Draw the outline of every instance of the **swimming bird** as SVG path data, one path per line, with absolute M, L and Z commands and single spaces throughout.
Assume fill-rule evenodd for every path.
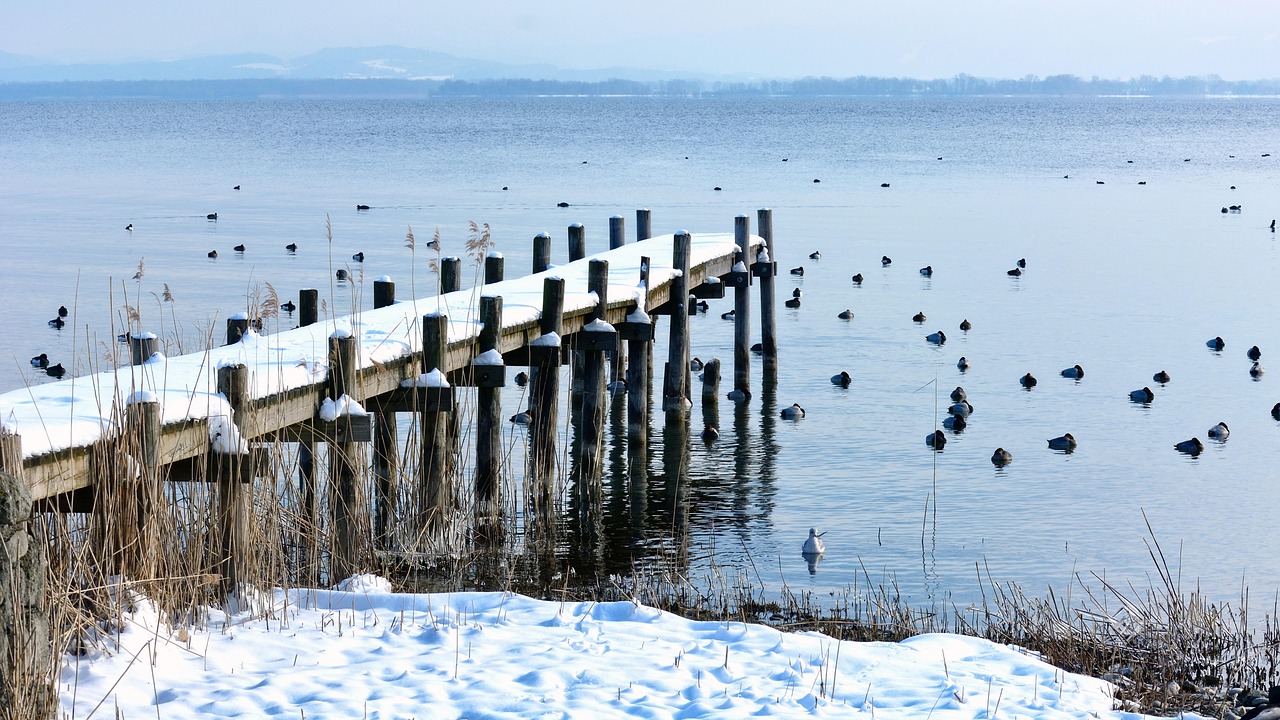
M 66 324 L 64 320 L 60 317 L 56 317 L 48 322 L 48 326 L 57 329 L 62 329 Z
M 1068 432 L 1062 436 L 1047 440 L 1048 448 L 1056 450 L 1062 450 L 1070 452 L 1077 447 L 1077 442 L 1073 435 Z
M 883 188 L 888 188 L 890 187 L 890 183 L 886 182 L 882 183 L 881 183 L 880 187 Z
M 338 269 L 336 272 L 336 279 L 340 281 L 344 281 L 349 278 L 349 274 L 347 270 L 343 269 Z
M 954 402 L 961 402 L 967 400 L 967 394 L 965 390 L 962 386 L 957 386 L 950 394 L 950 399 Z
M 1276 225 L 1276 221 L 1274 218 L 1271 222 L 1270 227 L 1271 232 L 1275 232 Z
M 1013 459 L 1010 452 L 999 446 L 992 454 L 991 461 L 996 467 L 1002 467 L 1010 463 Z
M 434 238 L 425 244 L 427 248 L 437 252 L 441 251 L 441 246 L 439 240 Z
M 609 383 L 607 387 L 608 390 L 611 395 L 619 395 L 627 392 L 627 384 L 625 380 L 616 380 Z
M 973 407 L 967 400 L 964 400 L 953 403 L 948 409 L 948 414 L 959 417 L 966 417 L 973 412 Z
M 206 218 L 209 220 L 214 220 L 215 222 L 218 218 L 218 213 L 214 212 L 216 213 L 211 213 L 207 214 Z
M 523 387 L 527 385 L 529 378 L 528 374 L 522 371 L 517 373 L 514 379 L 517 386 Z
M 241 188 L 241 186 L 239 185 L 235 185 L 233 188 L 233 190 L 239 191 Z
M 694 306 L 698 312 L 705 312 L 709 310 L 709 303 L 705 300 L 698 300 L 694 305 Z
M 716 186 L 712 189 L 715 191 L 720 191 L 723 189 L 719 186 Z
M 797 299 L 801 298 L 803 294 L 800 288 L 794 288 L 793 290 L 792 297 Z
M 285 246 L 286 250 L 290 252 L 294 252 L 298 249 L 298 245 L 295 243 L 291 243 Z
M 1219 336 L 1211 339 L 1206 342 L 1206 346 L 1215 351 L 1222 351 L 1225 347 L 1225 341 Z
M 365 254 L 361 251 L 353 254 L 352 259 L 357 262 L 364 262 Z
M 1084 377 L 1084 369 L 1078 364 L 1070 368 L 1067 368 L 1061 371 L 1061 376 L 1065 378 L 1076 379 L 1080 379 Z
M 968 370 L 971 364 L 968 362 L 966 357 L 962 356 L 957 362 L 957 366 L 960 371 L 964 372 Z
M 741 389 L 736 388 L 727 393 L 727 398 L 735 402 L 741 402 L 749 399 L 749 394 Z M 783 417 L 787 417 L 784 414 Z M 785 414 L 786 410 L 783 411 Z
M 838 313 L 838 319 L 849 320 L 853 319 L 856 316 L 850 308 Z
M 826 533 L 817 533 L 815 528 L 811 528 L 807 539 L 803 545 L 802 553 L 806 555 L 822 555 L 825 551 L 825 545 L 820 538 Z
M 790 271 L 790 274 L 800 276 L 804 276 L 804 269 L 801 265 L 801 267 L 792 268 Z
M 1162 385 L 1163 385 L 1171 381 L 1171 377 L 1166 371 L 1162 370 L 1153 375 L 1153 381 Z
M 847 371 L 841 371 L 840 373 L 831 377 L 831 383 L 839 386 L 846 389 L 851 383 L 851 377 Z
M 126 231 L 130 231 L 130 233 L 133 229 L 133 225 L 134 224 L 130 223 L 125 226 Z
M 292 313 L 297 309 L 295 303 L 289 300 L 280 305 L 280 309 L 288 313 Z
M 799 308 L 801 305 L 801 300 L 797 297 L 787 299 L 784 303 L 784 305 L 789 308 Z
M 213 259 L 217 259 L 218 255 L 216 250 L 212 250 L 207 253 L 207 257 Z
M 368 205 L 364 204 L 357 204 L 356 208 L 359 211 L 371 209 Z
M 66 373 L 65 368 L 59 363 L 45 368 L 46 374 L 51 377 L 58 378 L 62 378 Z
M 972 324 L 966 318 L 960 323 L 959 327 L 962 331 L 966 332 L 972 328 Z
M 753 353 L 759 354 L 763 353 L 763 347 L 762 343 L 756 343 L 751 346 L 750 351 Z
M 1207 431 L 1207 437 L 1221 441 L 1226 440 L 1230 433 L 1230 431 L 1226 423 L 1221 421 L 1213 426 Z
M 1017 277 L 1022 274 L 1022 270 L 1016 267 L 1008 271 L 1007 270 L 1007 275 L 1013 277 Z
M 57 310 L 58 317 L 65 318 L 69 316 L 69 309 L 64 305 L 59 307 L 58 312 Z
M 920 275 L 927 277 L 931 277 L 933 273 L 932 266 L 925 266 L 919 270 Z
M 1016 264 L 1018 268 L 1022 269 L 1026 269 L 1026 258 L 1020 258 Z
M 530 413 L 526 411 L 522 411 L 512 416 L 509 420 L 511 423 L 521 425 L 530 425 L 532 417 Z
M 1028 373 L 1020 378 L 1020 383 L 1024 388 L 1029 389 L 1034 387 L 1038 384 L 1038 380 L 1034 376 Z
M 1129 395 L 1131 401 L 1141 403 L 1148 403 L 1152 402 L 1154 398 L 1154 394 L 1149 387 L 1144 387 L 1141 389 L 1132 391 Z
M 31 366 L 36 368 L 43 369 L 48 368 L 49 362 L 46 352 L 32 358 L 30 362 Z
M 735 310 L 731 310 L 721 314 L 721 318 L 725 320 L 733 320 L 735 316 Z
M 817 260 L 821 258 L 821 254 L 819 251 L 815 251 L 809 254 L 809 258 L 812 259 Z
M 921 324 L 926 321 L 927 318 L 923 312 L 919 312 L 912 316 L 912 320 L 918 324 Z
M 713 442 L 719 438 L 719 432 L 713 425 L 706 425 L 701 434 L 701 438 L 706 442 L 709 443 Z
M 927 446 L 937 450 L 942 450 L 944 447 L 947 441 L 945 434 L 940 430 L 936 430 L 927 435 L 925 441 Z
M 931 343 L 939 345 L 944 344 L 946 340 L 945 334 L 941 331 L 937 331 L 926 336 L 926 340 Z
M 805 417 L 806 413 L 803 407 L 794 402 L 792 406 L 785 408 L 780 411 L 780 416 L 784 419 L 799 419 Z
M 699 358 L 695 356 L 690 361 L 690 371 L 695 372 L 701 371 L 704 367 L 704 362 Z
M 882 256 L 882 267 L 888 267 L 892 262 L 891 258 L 887 256 Z
M 1255 361 L 1260 360 L 1261 352 L 1258 346 L 1254 345 L 1247 351 L 1247 355 L 1248 359 Z
M 1271 413 L 1274 420 L 1280 421 L 1280 403 L 1273 406 Z
M 1256 379 L 1261 377 L 1265 373 L 1265 369 L 1259 364 L 1261 363 L 1255 361 L 1249 371 L 1250 376 Z
M 852 276 L 852 283 L 860 285 L 863 281 L 863 274 L 859 273 Z
M 243 253 L 245 250 L 245 245 L 241 244 L 234 246 L 233 250 Z
M 943 427 L 958 433 L 964 430 L 967 426 L 967 420 L 962 416 L 949 416 L 943 419 Z
M 1203 443 L 1196 436 L 1190 439 L 1176 443 L 1174 447 L 1179 452 L 1195 456 L 1199 455 L 1203 451 L 1204 447 Z

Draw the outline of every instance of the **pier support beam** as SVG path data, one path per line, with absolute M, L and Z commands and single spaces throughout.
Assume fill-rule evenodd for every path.
M 578 468 L 583 478 L 592 478 L 598 483 L 601 470 L 606 391 L 605 384 L 605 356 L 608 349 L 597 337 L 612 338 L 612 347 L 616 348 L 616 334 L 611 327 L 598 329 L 588 324 L 579 335 L 578 345 L 582 356 L 581 426 L 579 447 Z M 588 291 L 596 293 L 598 301 L 591 314 L 591 323 L 604 323 L 608 300 L 608 286 L 609 264 L 606 260 L 592 260 L 589 265 L 588 276 Z
M 504 257 L 500 252 L 492 251 L 486 257 L 484 261 L 484 284 L 491 284 L 503 281 L 505 261 Z
M 211 461 L 218 490 L 217 524 L 219 529 L 219 558 L 223 592 L 232 592 L 243 580 L 241 563 L 250 546 L 249 541 L 250 490 L 252 478 L 245 478 L 244 468 L 247 461 L 247 446 L 243 447 L 243 431 L 246 425 L 250 404 L 248 368 L 242 364 L 235 364 L 217 368 L 217 389 L 226 399 L 231 409 L 230 426 L 225 431 L 235 436 L 222 439 L 221 448 L 232 452 L 212 452 Z
M 625 218 L 619 215 L 612 215 L 609 220 L 609 249 L 613 250 L 622 247 L 625 243 Z M 626 365 L 626 347 L 619 341 L 617 348 L 611 353 L 610 372 L 609 382 L 615 382 L 624 377 Z
M 664 376 L 663 409 L 667 412 L 669 421 L 684 419 L 690 406 L 688 380 L 690 368 L 688 305 L 689 296 L 688 278 L 690 266 L 691 240 L 689 233 L 681 231 L 674 235 L 673 252 L 673 267 L 677 272 L 671 283 L 669 304 L 671 308 L 670 322 L 669 355 Z
M 131 354 L 131 364 L 135 366 L 141 365 L 147 361 L 158 349 L 158 341 L 157 337 L 154 333 L 146 332 L 132 333 L 129 336 Z
M 368 536 L 366 503 L 358 468 L 361 453 L 360 444 L 350 439 L 329 441 L 329 480 L 328 493 L 330 516 L 330 583 L 335 583 L 359 571 L 367 556 L 365 540 Z M 357 363 L 355 338 L 350 334 L 339 330 L 329 338 L 330 398 L 336 402 L 344 396 L 357 397 L 356 378 Z
M 734 321 L 735 325 L 734 366 L 734 389 L 746 398 L 750 398 L 750 333 L 751 329 L 750 304 L 750 286 L 738 285 L 735 289 L 735 310 Z M 748 266 L 749 224 L 749 216 L 740 215 L 735 218 L 735 241 L 738 246 L 737 261 L 744 270 Z
M 648 209 L 638 209 L 636 212 L 637 219 L 636 230 L 636 237 L 637 241 L 642 241 L 652 237 L 651 211 Z
M 421 460 L 420 470 L 421 500 L 420 514 L 422 527 L 435 530 L 443 527 L 443 521 L 453 505 L 452 478 L 452 449 L 449 444 L 448 430 L 450 413 L 435 407 L 424 406 L 419 413 L 421 436 L 420 440 Z M 422 317 L 423 346 L 422 374 L 426 375 L 437 369 L 443 376 L 445 370 L 448 318 L 442 314 L 429 314 Z
M 642 307 L 636 307 L 628 317 L 623 326 L 628 346 L 627 353 L 630 359 L 627 368 L 626 380 L 627 392 L 627 423 L 629 443 L 633 446 L 639 443 L 642 447 L 646 444 L 648 434 L 652 343 L 654 332 L 653 320 Z M 640 283 L 646 297 L 648 292 L 650 260 L 647 256 L 641 256 Z
M 762 257 L 757 256 L 756 265 L 760 279 L 760 306 L 763 362 L 763 372 L 766 380 L 776 380 L 777 373 L 778 349 L 776 330 L 776 266 L 777 255 L 773 232 L 772 210 L 767 208 L 758 209 L 757 218 L 758 232 L 764 241 L 767 253 Z
M 476 468 L 474 477 L 477 511 L 483 517 L 494 518 L 498 516 L 501 508 L 500 490 L 502 478 L 501 397 L 500 387 L 482 386 L 477 389 L 476 438 Z M 478 339 L 480 353 L 498 350 L 502 318 L 503 298 L 499 296 L 482 296 L 480 300 L 480 319 L 482 325 Z
M 398 495 L 397 482 L 399 461 L 398 424 L 396 411 L 381 410 L 376 413 L 374 420 L 374 442 L 373 465 L 375 480 L 375 514 L 374 535 L 375 545 L 381 549 L 389 546 L 398 506 Z M 373 286 L 373 302 L 375 310 L 395 304 L 395 283 L 388 279 L 376 279 Z
M 546 233 L 540 233 L 533 238 L 533 248 L 532 273 L 536 274 L 547 270 L 550 265 L 551 253 L 551 236 Z
M 564 278 L 545 278 L 540 325 L 541 336 L 531 344 L 530 353 L 533 369 L 530 399 L 530 470 L 528 474 L 533 484 L 532 502 L 536 518 L 548 520 L 554 517 L 554 490 L 556 482 L 557 455 L 555 439 L 557 432 L 557 406 L 559 393 L 562 320 L 564 304 L 565 282 Z
M 319 549 L 316 541 L 320 534 L 319 513 L 319 490 L 315 474 L 315 441 L 308 440 L 298 444 L 298 454 L 300 494 L 302 503 L 300 524 L 301 534 L 299 545 L 302 550 L 301 566 L 304 578 L 314 583 L 318 582 Z M 299 327 L 311 326 L 318 321 L 318 289 L 300 289 L 299 294 Z
M 580 223 L 574 223 L 568 226 L 568 257 L 571 262 L 583 259 L 586 255 L 585 227 Z

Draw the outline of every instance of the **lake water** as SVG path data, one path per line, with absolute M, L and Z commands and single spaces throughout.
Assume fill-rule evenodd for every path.
M 1154 579 L 1147 522 L 1182 584 L 1224 599 L 1271 597 L 1280 589 L 1280 542 L 1270 511 L 1279 501 L 1280 426 L 1268 413 L 1280 397 L 1273 376 L 1251 379 L 1246 349 L 1256 343 L 1280 374 L 1280 317 L 1273 309 L 1279 249 L 1268 224 L 1280 214 L 1280 147 L 1273 129 L 1280 101 L 1265 99 L 832 99 L 731 101 L 547 98 L 522 100 L 0 103 L 0 240 L 5 250 L 0 391 L 50 381 L 27 363 L 41 352 L 81 374 L 97 367 L 122 327 L 125 297 L 172 353 L 197 350 L 267 282 L 284 297 L 317 286 L 331 313 L 372 305 L 371 278 L 391 274 L 402 298 L 436 283 L 429 269 L 403 246 L 407 227 L 423 242 L 438 225 L 446 253 L 462 254 L 468 220 L 490 223 L 511 277 L 527 271 L 532 236 L 546 230 L 556 238 L 553 262 L 565 261 L 565 226 L 585 223 L 590 253 L 606 248 L 609 215 L 622 214 L 633 238 L 636 207 L 652 208 L 655 231 L 732 231 L 734 215 L 772 207 L 780 266 L 805 266 L 804 277 L 780 276 L 779 300 L 802 287 L 802 308 L 779 308 L 780 367 L 776 397 L 758 396 L 739 411 L 720 401 L 721 441 L 690 448 L 688 533 L 692 575 L 705 578 L 714 565 L 740 569 L 775 593 L 781 585 L 824 593 L 858 582 L 896 583 L 910 600 L 975 598 L 978 571 L 1039 595 L 1095 574 L 1145 587 Z M 656 426 L 649 507 L 633 513 L 621 479 L 606 480 L 606 541 L 591 552 L 598 568 L 617 570 L 665 543 L 673 524 L 660 508 L 667 481 L 660 427 Z M 692 320 L 695 355 L 732 361 L 732 323 L 720 319 L 728 298 Z M 969 426 L 936 455 L 924 445 L 959 384 L 975 408 Z M 811 575 L 799 550 L 810 526 L 826 532 L 827 555 Z M 363 251 L 363 282 L 336 285 L 330 278 Z M 1045 441 L 1068 431 L 1079 440 L 1074 454 L 1052 452 Z M 1199 458 L 1177 454 L 1172 445 L 1196 435 L 1207 443 Z M 798 423 L 776 418 L 777 408 L 796 401 L 809 411 Z M 59 331 L 45 326 L 60 304 L 71 308 L 71 324 Z M 1208 442 L 1205 431 L 1220 420 L 1232 428 L 1226 443 Z M 998 445 L 1013 452 L 1013 464 L 997 470 L 988 459 Z M 1147 385 L 1156 392 L 1150 405 L 1130 403 L 1127 393 Z M 1080 382 L 1057 375 L 1078 362 L 1087 372 Z M 827 381 L 842 369 L 854 377 L 848 390 Z M 1028 371 L 1041 381 L 1029 392 L 1017 380 Z M 1028 267 L 1019 279 L 1005 275 L 1024 256 Z M 936 329 L 948 336 L 942 347 L 924 341 Z M 1161 368 L 1173 376 L 1167 387 L 1151 382 Z M 1227 341 L 1222 353 L 1204 346 L 1215 335 Z M 616 447 L 608 468 L 625 476 Z

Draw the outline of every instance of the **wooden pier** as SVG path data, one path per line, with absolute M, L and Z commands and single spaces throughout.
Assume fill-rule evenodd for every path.
M 298 443 L 302 509 L 312 521 L 327 506 L 332 578 L 358 571 L 372 544 L 385 545 L 404 509 L 397 507 L 399 413 L 414 413 L 421 459 L 414 496 L 419 499 L 415 523 L 430 529 L 453 511 L 459 479 L 459 387 L 474 388 L 471 478 L 477 514 L 497 514 L 502 471 L 499 392 L 514 381 L 509 366 L 530 367 L 530 446 L 527 473 L 534 508 L 549 509 L 564 473 L 556 440 L 561 363 L 574 364 L 573 412 L 582 426 L 574 465 L 598 484 L 609 382 L 626 382 L 628 437 L 642 444 L 651 413 L 652 347 L 657 316 L 670 317 L 668 353 L 659 396 L 667 425 L 688 429 L 691 387 L 688 319 L 698 299 L 735 291 L 734 390 L 750 398 L 750 288 L 759 280 L 765 377 L 777 371 L 777 345 L 772 310 L 774 274 L 771 212 L 759 211 L 760 236 L 749 233 L 750 218 L 738 216 L 732 233 L 649 236 L 650 212 L 637 212 L 637 242 L 625 244 L 623 217 L 609 219 L 608 250 L 587 256 L 587 231 L 577 223 L 568 228 L 570 263 L 551 267 L 551 238 L 543 233 L 534 239 L 532 275 L 506 281 L 501 254 L 475 258 L 481 284 L 461 290 L 459 259 L 439 258 L 441 294 L 399 302 L 390 277 L 374 281 L 374 309 L 343 318 L 318 319 L 316 290 L 300 292 L 299 328 L 260 335 L 247 315 L 227 320 L 227 345 L 171 359 L 157 354 L 154 334 L 132 333 L 131 365 L 0 395 L 0 469 L 18 476 L 45 511 L 91 511 L 106 477 L 155 503 L 157 483 L 197 480 L 215 485 L 226 582 L 235 583 L 234 567 L 249 514 L 243 487 L 271 473 L 260 459 L 273 442 Z M 322 442 L 327 448 L 327 478 L 316 478 L 316 458 Z

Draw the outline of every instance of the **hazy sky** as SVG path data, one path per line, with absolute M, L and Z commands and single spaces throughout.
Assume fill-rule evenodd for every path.
M 507 62 L 545 62 L 565 68 L 624 66 L 771 77 L 876 75 L 933 78 L 965 73 L 981 76 L 1015 77 L 1066 73 L 1084 77 L 1125 78 L 1144 74 L 1173 76 L 1217 74 L 1228 80 L 1280 77 L 1280 0 L 645 0 L 218 0 L 0 0 L 0 51 L 66 61 L 110 61 L 169 58 L 256 51 L 290 58 L 326 47 L 402 45 Z

